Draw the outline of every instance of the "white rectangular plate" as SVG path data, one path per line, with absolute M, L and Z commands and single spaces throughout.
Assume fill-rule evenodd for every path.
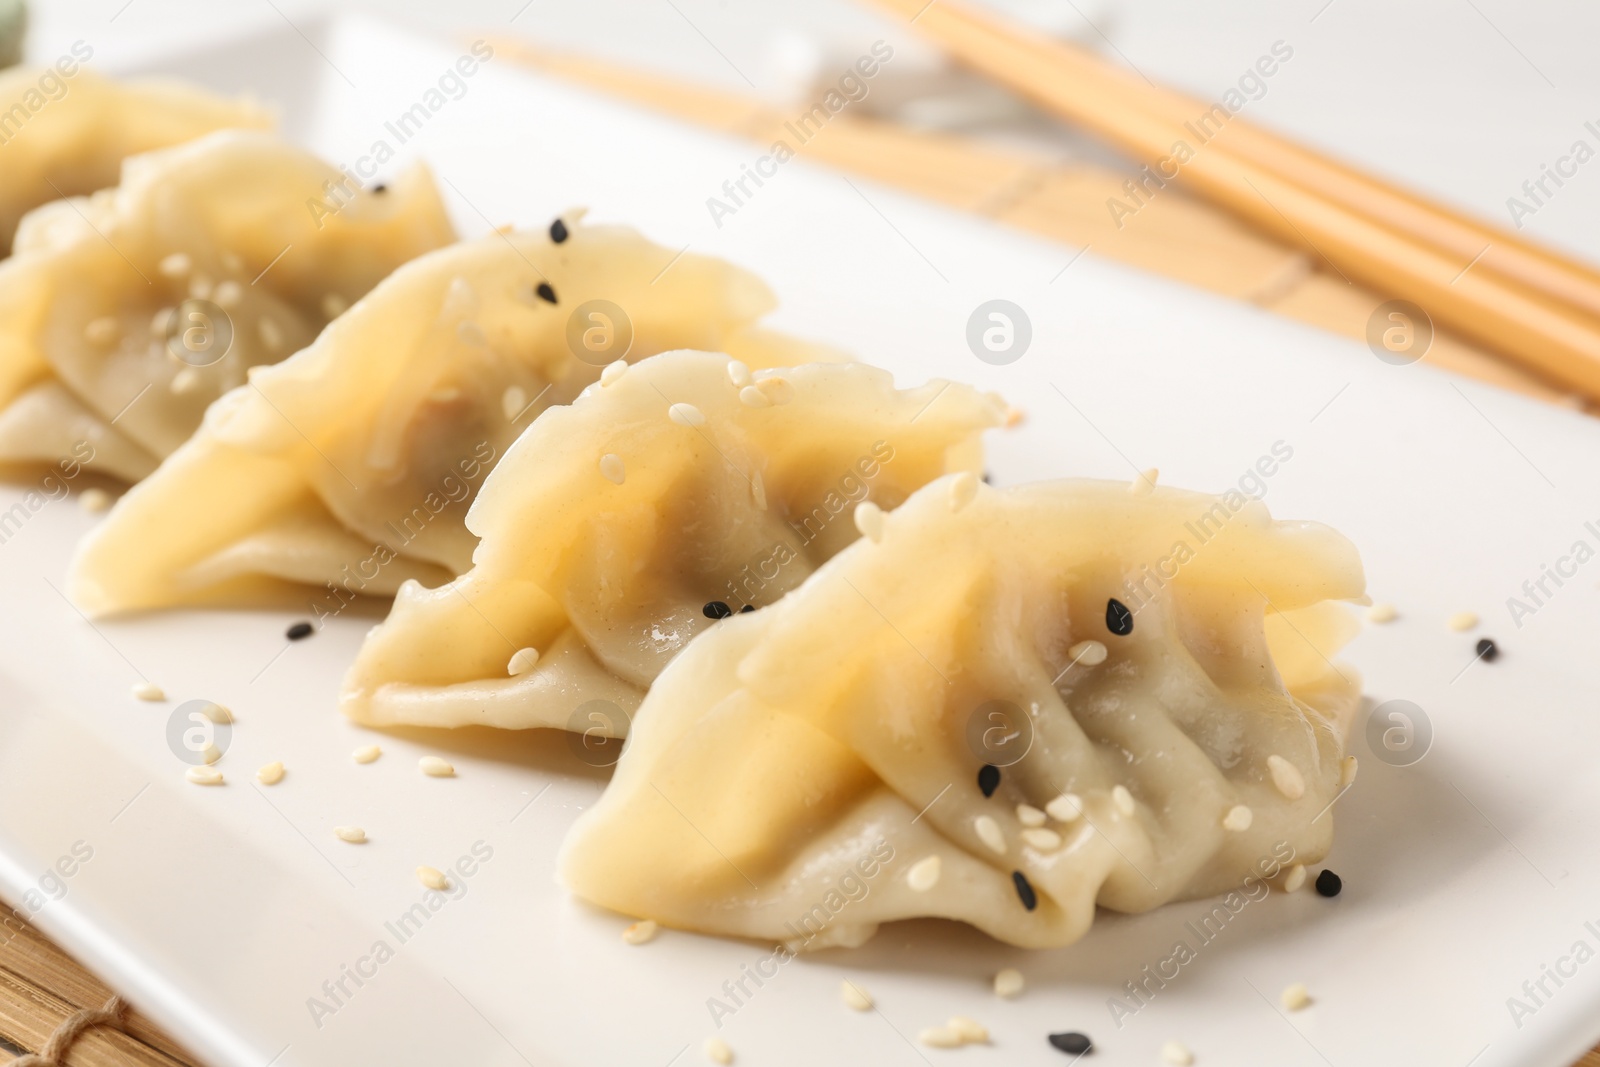
M 90 626 L 58 592 L 74 541 L 95 521 L 70 503 L 2 489 L 0 511 L 22 501 L 28 518 L 0 547 L 0 893 L 131 996 L 207 1062 L 234 1067 L 301 1064 L 694 1064 L 706 1037 L 720 1033 L 747 1065 L 1067 1062 L 1044 1035 L 1077 1028 L 1097 1041 L 1096 1063 L 1153 1064 L 1166 1039 L 1188 1042 L 1201 1064 L 1566 1066 L 1600 1033 L 1600 774 L 1600 656 L 1594 654 L 1600 563 L 1587 562 L 1518 626 L 1506 604 L 1581 541 L 1600 548 L 1600 424 L 1422 368 L 1388 366 L 1357 345 L 792 161 L 717 227 L 705 203 L 761 151 L 647 116 L 492 60 L 404 146 L 385 126 L 435 85 L 461 52 L 364 21 L 338 21 L 303 38 L 287 30 L 166 58 L 150 66 L 282 102 L 290 135 L 352 168 L 380 139 L 438 169 L 466 234 L 508 222 L 538 227 L 570 205 L 637 225 L 666 246 L 731 257 L 767 277 L 784 302 L 775 324 L 843 345 L 911 384 L 940 375 L 999 389 L 1029 414 L 1023 429 L 993 442 L 997 483 L 1070 475 L 1120 477 L 1156 465 L 1167 483 L 1220 492 L 1281 441 L 1294 450 L 1265 491 L 1277 517 L 1326 520 L 1362 546 L 1374 596 L 1398 604 L 1400 620 L 1365 632 L 1350 650 L 1374 701 L 1409 699 L 1425 711 L 1432 749 L 1407 768 L 1374 759 L 1358 726 L 1361 777 L 1335 809 L 1340 898 L 1277 894 L 1245 908 L 1205 945 L 1189 930 L 1212 905 L 1193 901 L 1136 917 L 1105 915 L 1080 945 L 1027 953 L 943 923 L 898 924 L 858 951 L 832 951 L 786 964 L 717 1025 L 707 1004 L 771 948 L 674 932 L 641 949 L 620 942 L 625 919 L 574 903 L 552 880 L 563 832 L 605 784 L 555 733 L 368 733 L 340 719 L 334 701 L 341 674 L 376 614 L 347 612 L 310 640 L 287 646 L 283 628 L 308 613 L 180 612 Z M 196 697 L 236 709 L 224 788 L 189 786 L 165 741 L 169 712 Z M 1032 347 L 1008 367 L 979 362 L 964 340 L 969 314 L 992 297 L 1017 302 L 1032 320 Z M 478 853 L 455 898 L 403 931 L 399 919 L 423 899 L 415 866 L 450 867 Z M 988 1024 L 994 1044 L 952 1052 L 914 1047 L 914 1034 L 959 1012 Z M 1196 955 L 1136 1011 L 1115 1017 L 1108 1003 L 1185 940 Z M 1504 651 L 1497 663 L 1473 663 L 1473 635 L 1448 631 L 1446 615 L 1475 609 Z M 1027 994 L 1004 1002 L 989 992 L 990 975 L 1007 965 L 1026 973 Z M 837 990 L 846 975 L 875 994 L 878 1012 L 848 1012 Z M 420 754 L 445 753 L 460 773 L 448 781 L 417 773 Z M 1296 980 L 1310 986 L 1313 1007 L 1286 1015 L 1277 993 Z M 290 768 L 282 785 L 257 789 L 252 770 L 274 759 Z M 139 703 L 128 691 L 141 676 L 164 687 L 170 703 Z M 331 826 L 364 825 L 370 844 L 343 845 Z M 355 766 L 350 750 L 374 741 L 385 749 L 378 763 Z

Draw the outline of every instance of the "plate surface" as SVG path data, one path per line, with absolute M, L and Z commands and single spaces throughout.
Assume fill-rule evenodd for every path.
M 337 20 L 303 39 L 287 29 L 149 62 L 147 66 L 278 101 L 291 136 L 352 169 L 380 141 L 436 167 L 464 233 L 508 223 L 537 227 L 571 205 L 639 226 L 663 245 L 730 257 L 764 275 L 783 300 L 773 324 L 842 345 L 911 383 L 946 375 L 1002 391 L 1030 415 L 1022 429 L 992 441 L 997 483 L 1070 475 L 1125 478 L 1156 465 L 1166 483 L 1220 492 L 1280 443 L 1293 450 L 1264 490 L 1275 516 L 1326 520 L 1362 546 L 1374 598 L 1399 605 L 1400 619 L 1365 632 L 1349 650 L 1373 701 L 1410 700 L 1421 760 L 1378 759 L 1358 723 L 1359 780 L 1334 810 L 1343 896 L 1275 895 L 1246 907 L 1204 944 L 1191 932 L 1212 905 L 1193 901 L 1137 917 L 1105 915 L 1078 947 L 1024 953 L 947 924 L 887 926 L 867 947 L 789 962 L 716 1024 L 708 1005 L 771 948 L 670 932 L 643 949 L 620 942 L 625 919 L 574 903 L 552 880 L 562 833 L 605 784 L 556 733 L 368 733 L 336 714 L 336 686 L 377 610 L 349 610 L 308 641 L 287 645 L 283 628 L 310 612 L 180 612 L 90 626 L 58 592 L 73 543 L 95 520 L 64 499 L 0 487 L 0 514 L 22 507 L 0 550 L 0 893 L 135 999 L 205 1060 L 221 1065 L 698 1063 L 703 1039 L 720 1033 L 746 1064 L 1065 1063 L 1043 1036 L 1067 1028 L 1093 1035 L 1099 1064 L 1151 1064 L 1164 1040 L 1183 1039 L 1203 1063 L 1567 1065 L 1600 1033 L 1600 808 L 1597 619 L 1600 425 L 1420 367 L 1385 365 L 1363 347 L 792 161 L 717 220 L 706 204 L 765 152 L 648 117 L 490 60 L 403 145 L 388 125 L 437 86 L 463 52 L 362 20 Z M 218 790 L 189 786 L 166 741 L 170 713 L 196 697 L 227 703 L 237 715 Z M 1031 347 L 1003 367 L 976 359 L 966 340 L 969 316 L 992 298 L 1015 302 L 1031 320 Z M 912 1045 L 916 1032 L 959 1012 L 988 1024 L 994 1045 L 947 1052 Z M 458 895 L 421 919 L 414 866 L 460 864 Z M 1182 940 L 1195 958 L 1137 1002 L 1126 994 Z M 1518 620 L 1507 602 L 1556 566 L 1571 571 Z M 1030 988 L 1015 1001 L 994 998 L 988 978 L 1003 965 L 1022 969 Z M 871 989 L 880 1010 L 856 1015 L 838 1001 L 844 976 Z M 1314 1006 L 1287 1016 L 1277 993 L 1295 980 L 1311 987 Z M 459 777 L 425 779 L 415 767 L 422 753 L 445 753 Z M 257 789 L 251 772 L 272 759 L 290 768 L 282 785 Z M 142 677 L 164 687 L 169 703 L 138 703 L 128 691 Z M 1483 615 L 1477 634 L 1451 633 L 1443 620 L 1460 609 Z M 335 840 L 332 825 L 362 824 L 372 840 L 358 849 Z M 1500 641 L 1497 663 L 1473 662 L 1479 634 Z M 357 767 L 350 750 L 375 741 L 385 756 Z

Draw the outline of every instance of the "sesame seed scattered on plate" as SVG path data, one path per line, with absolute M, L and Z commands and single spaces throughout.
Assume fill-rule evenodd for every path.
M 1161 1049 L 1161 1056 L 1164 1062 L 1175 1067 L 1187 1067 L 1194 1063 L 1194 1057 L 1191 1051 L 1185 1045 L 1178 1041 L 1172 1040 L 1164 1043 Z
M 724 1039 L 714 1037 L 706 1040 L 703 1047 L 704 1053 L 708 1060 L 714 1063 L 725 1067 L 734 1061 L 734 1054 L 732 1049 Z
M 847 979 L 841 982 L 841 997 L 846 1006 L 854 1010 L 863 1012 L 872 1010 L 874 1004 L 874 999 L 864 988 Z
M 698 427 L 704 425 L 706 421 L 704 414 L 694 405 L 680 402 L 669 405 L 668 413 L 673 422 L 686 427 Z
M 937 1048 L 952 1048 L 959 1047 L 964 1043 L 959 1033 L 947 1026 L 940 1026 L 923 1029 L 918 1036 L 919 1042 L 928 1047 Z
M 942 862 L 938 855 L 930 855 L 917 862 L 908 870 L 906 878 L 908 887 L 916 892 L 925 892 L 938 883 L 941 874 Z
M 440 757 L 430 755 L 419 758 L 418 765 L 423 774 L 432 777 L 452 777 L 456 774 L 453 765 Z
M 996 994 L 1005 998 L 1010 998 L 1018 995 L 1024 990 L 1025 984 L 1024 976 L 1016 968 L 1004 968 L 996 974 L 993 981 L 993 989 Z
M 753 385 L 742 387 L 739 394 L 740 401 L 746 406 L 757 408 L 771 406 L 772 402 L 762 390 Z
M 1046 812 L 1054 820 L 1064 823 L 1071 823 L 1081 816 L 1083 809 L 1083 801 L 1075 794 L 1065 793 L 1046 804 Z
M 568 228 L 562 219 L 557 218 L 550 224 L 549 233 L 552 241 L 557 244 L 565 243 L 569 236 L 569 232 Z
M 281 781 L 285 774 L 284 764 L 280 761 L 274 761 L 262 766 L 256 773 L 257 781 L 264 785 L 274 785 Z
M 622 939 L 626 944 L 636 946 L 648 943 L 656 937 L 659 931 L 659 925 L 654 920 L 642 920 L 629 925 L 622 933 Z
M 1044 828 L 1028 828 L 1021 831 L 1021 836 L 1028 845 L 1040 851 L 1053 851 L 1061 847 L 1062 841 L 1060 834 L 1053 830 Z
M 207 744 L 202 754 L 204 761 L 207 765 L 213 764 L 219 761 L 224 753 L 214 744 Z
M 1482 638 L 1476 644 L 1475 649 L 1477 657 L 1486 662 L 1491 662 L 1498 658 L 1499 652 L 1497 644 L 1491 638 Z
M 984 845 L 997 854 L 1004 854 L 1007 850 L 1007 844 L 1000 826 L 994 818 L 985 814 L 978 817 L 974 823 L 974 829 L 977 835 Z
M 1031 912 L 1037 907 L 1037 895 L 1024 873 L 1020 871 L 1012 871 L 1012 879 L 1020 900 L 1026 910 Z
M 312 635 L 314 631 L 312 623 L 305 621 L 300 621 L 288 627 L 285 633 L 286 638 L 291 641 L 299 641 Z
M 336 826 L 333 830 L 334 835 L 341 840 L 353 844 L 365 843 L 367 839 L 364 829 L 354 826 Z
M 185 395 L 197 389 L 201 383 L 198 370 L 193 366 L 180 368 L 168 383 L 169 391 L 175 395 Z
M 950 509 L 954 514 L 963 510 L 975 497 L 981 483 L 975 474 L 969 471 L 958 474 L 950 484 L 948 501 Z
M 1341 763 L 1340 774 L 1340 784 L 1341 788 L 1348 786 L 1355 780 L 1359 766 L 1357 757 L 1351 755 L 1344 757 Z
M 607 365 L 603 370 L 600 376 L 601 387 L 609 386 L 620 380 L 630 365 L 625 360 L 619 359 Z
M 538 662 L 540 654 L 537 649 L 530 647 L 525 647 L 514 653 L 508 662 L 507 670 L 509 676 L 519 676 L 530 672 Z
M 1222 822 L 1223 827 L 1229 831 L 1240 832 L 1248 830 L 1253 821 L 1253 811 L 1246 805 L 1235 805 L 1227 811 Z
M 1081 1032 L 1071 1031 L 1051 1034 L 1046 1037 L 1050 1045 L 1054 1048 L 1070 1055 L 1081 1056 L 1090 1052 L 1093 1047 L 1091 1039 Z
M 131 687 L 131 692 L 134 697 L 142 701 L 153 702 L 165 701 L 166 697 L 162 689 L 149 681 L 135 682 Z
M 871 501 L 865 501 L 857 506 L 853 514 L 855 526 L 871 543 L 878 543 L 882 541 L 884 530 L 884 514 L 880 507 Z
M 426 865 L 420 865 L 414 870 L 418 880 L 427 888 L 438 891 L 446 891 L 449 887 L 449 881 L 447 876 L 437 868 Z
M 1156 486 L 1159 475 L 1159 468 L 1150 468 L 1141 472 L 1133 481 L 1130 486 L 1131 494 L 1137 496 L 1147 496 L 1151 494 Z
M 1016 809 L 1017 820 L 1025 827 L 1030 828 L 1042 827 L 1048 818 L 1046 812 L 1027 804 L 1019 804 Z
M 1302 983 L 1293 983 L 1285 988 L 1280 995 L 1280 1000 L 1284 1008 L 1292 1012 L 1302 1010 L 1312 1002 L 1306 986 Z
M 1014 428 L 1022 424 L 1026 418 L 1026 414 L 1020 409 L 1012 407 L 1007 410 L 1004 419 L 1004 426 L 1007 428 Z
M 89 487 L 79 494 L 78 501 L 80 507 L 83 511 L 93 514 L 102 513 L 109 509 L 114 501 L 112 496 L 106 491 L 97 487 Z
M 1132 816 L 1136 810 L 1135 802 L 1130 792 L 1125 786 L 1118 784 L 1112 789 L 1112 798 L 1117 811 L 1126 816 Z
M 736 387 L 742 388 L 750 384 L 752 379 L 749 367 L 740 360 L 730 360 L 727 366 L 727 372 L 731 383 Z
M 1331 870 L 1325 869 L 1320 872 L 1315 881 L 1315 888 L 1318 894 L 1326 898 L 1336 897 L 1342 890 L 1342 878 Z
M 1285 798 L 1292 800 L 1300 799 L 1305 794 L 1305 785 L 1303 777 L 1298 768 L 1280 755 L 1272 754 L 1267 757 L 1267 765 L 1274 785 Z
M 1072 664 L 1081 663 L 1087 666 L 1097 666 L 1106 660 L 1108 653 L 1106 646 L 1102 642 L 1095 640 L 1085 640 L 1072 645 L 1068 650 L 1068 655 Z
M 1479 618 L 1476 613 L 1469 611 L 1462 611 L 1451 615 L 1447 620 L 1447 626 L 1452 630 L 1460 632 L 1470 630 L 1478 625 Z
M 622 485 L 626 477 L 626 472 L 623 460 L 615 454 L 607 453 L 602 456 L 599 462 L 600 474 L 615 485 Z
M 523 411 L 527 404 L 527 392 L 519 385 L 510 385 L 502 393 L 501 402 L 502 412 L 505 419 L 509 421 L 513 420 Z
M 711 601 L 703 606 L 702 612 L 705 617 L 714 620 L 724 619 L 732 615 L 734 611 L 723 601 Z
M 186 276 L 190 272 L 192 265 L 191 258 L 186 254 L 180 252 L 171 254 L 163 258 L 158 265 L 158 271 L 165 277 L 176 279 Z
M 222 784 L 224 780 L 223 773 L 208 765 L 196 766 L 188 768 L 185 774 L 188 781 L 195 784 L 209 786 Z
M 1391 622 L 1399 615 L 1396 608 L 1392 603 L 1381 602 L 1371 605 L 1366 611 L 1366 617 L 1371 623 L 1380 624 Z
M 946 1026 L 959 1037 L 963 1044 L 981 1044 L 989 1041 L 989 1033 L 986 1028 L 969 1017 L 961 1016 L 953 1016 L 947 1022 Z
M 999 786 L 1001 779 L 1000 769 L 990 764 L 985 764 L 978 772 L 977 780 L 980 789 L 985 797 L 991 797 Z
M 1283 892 L 1290 893 L 1296 892 L 1303 887 L 1307 880 L 1307 872 L 1304 864 L 1293 864 L 1280 878 L 1279 887 Z
M 368 764 L 379 758 L 381 754 L 381 747 L 374 744 L 360 747 L 353 751 L 352 756 L 353 760 L 359 764 Z
M 536 286 L 535 291 L 538 297 L 552 304 L 558 304 L 557 296 L 552 286 L 545 282 L 541 282 Z

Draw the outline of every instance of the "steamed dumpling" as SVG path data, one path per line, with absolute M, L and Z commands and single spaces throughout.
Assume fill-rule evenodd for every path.
M 19 221 L 31 209 L 64 197 L 81 196 L 116 184 L 124 158 L 189 141 L 222 128 L 268 128 L 274 123 L 269 113 L 251 102 L 225 99 L 180 83 L 157 80 L 113 82 L 82 66 L 74 58 L 65 58 L 54 68 L 21 67 L 0 72 L 0 257 L 8 253 Z
M 1005 404 L 965 386 L 940 382 L 897 391 L 888 372 L 860 364 L 816 364 L 754 373 L 721 355 L 678 351 L 650 359 L 539 418 L 490 477 L 467 522 L 481 538 L 471 571 L 442 588 L 403 587 L 387 621 L 371 633 L 346 682 L 342 705 L 348 715 L 367 724 L 570 728 L 579 706 L 598 699 L 630 711 L 669 660 L 714 623 L 707 617 L 774 602 L 858 536 L 854 508 L 889 509 L 936 476 L 981 468 L 981 432 L 1004 422 Z M 624 716 L 582 726 L 608 736 L 626 731 Z
M 1127 913 L 1235 888 L 1292 862 L 1315 863 L 1329 848 L 1348 726 L 1360 699 L 1356 677 L 1327 659 L 1355 627 L 1341 600 L 1362 596 L 1363 572 L 1354 548 L 1335 531 L 1313 523 L 1274 522 L 1259 501 L 1162 489 L 1134 496 L 1125 483 L 1063 481 L 995 491 L 958 476 L 928 485 L 886 519 L 881 543 L 857 542 L 776 605 L 719 623 L 667 667 L 634 717 L 632 734 L 607 792 L 572 828 L 559 865 L 566 884 L 593 903 L 678 928 L 783 941 L 808 948 L 864 942 L 883 921 L 932 916 L 964 921 L 1019 947 L 1060 947 L 1083 936 L 1098 905 Z M 835 906 L 842 877 L 871 891 Z
M 314 339 L 324 325 L 402 263 L 453 240 L 452 228 L 429 172 L 417 166 L 382 192 L 347 191 L 343 209 L 324 217 L 309 210 L 308 202 L 327 202 L 331 185 L 345 180 L 338 170 L 272 135 L 253 131 L 222 131 L 190 143 L 127 160 L 121 185 L 83 200 L 57 201 L 30 214 L 21 225 L 13 258 L 0 265 L 0 461 L 52 463 L 87 443 L 94 449 L 88 467 L 131 481 L 144 476 L 195 431 L 209 402 L 243 382 L 250 367 L 282 360 Z
M 359 594 L 391 595 L 409 578 L 437 587 L 470 567 L 477 538 L 463 525 L 467 509 L 493 464 L 546 406 L 571 402 L 611 362 L 680 347 L 728 348 L 758 365 L 828 357 L 822 349 L 766 332 L 754 325 L 776 302 L 761 281 L 727 262 L 663 248 L 626 227 L 581 225 L 575 214 L 544 232 L 497 234 L 441 249 L 400 269 L 293 358 L 257 372 L 210 408 L 201 429 L 150 478 L 126 495 L 83 544 L 69 579 L 73 598 L 95 615 L 204 600 L 247 598 L 290 582 L 312 584 L 307 607 L 319 618 L 339 611 Z

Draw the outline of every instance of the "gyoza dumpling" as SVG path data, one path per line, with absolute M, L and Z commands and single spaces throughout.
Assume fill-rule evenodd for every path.
M 269 128 L 274 124 L 270 114 L 252 102 L 225 99 L 180 83 L 158 80 L 114 82 L 80 66 L 93 52 L 82 42 L 52 68 L 21 67 L 0 72 L 0 257 L 8 253 L 20 218 L 33 208 L 64 197 L 79 196 L 115 185 L 124 158 L 195 139 L 222 128 Z
M 663 248 L 626 227 L 581 225 L 575 214 L 542 232 L 499 234 L 441 249 L 399 270 L 292 359 L 254 372 L 249 382 L 212 405 L 200 430 L 151 477 L 124 497 L 82 545 L 70 579 L 73 598 L 91 614 L 135 610 L 206 599 L 251 597 L 287 582 L 314 585 L 307 608 L 319 618 L 337 612 L 358 594 L 391 595 L 409 578 L 437 587 L 470 567 L 476 539 L 463 525 L 467 509 L 489 469 L 542 409 L 569 402 L 611 362 L 685 346 L 730 349 L 756 364 L 827 357 L 823 349 L 770 334 L 754 325 L 776 302 L 761 281 L 727 262 Z
M 1343 739 L 1360 697 L 1356 677 L 1326 660 L 1355 627 L 1341 600 L 1362 596 L 1362 567 L 1351 544 L 1318 523 L 1274 522 L 1259 501 L 1168 490 L 1133 496 L 1125 483 L 1062 481 L 994 491 L 962 475 L 930 484 L 885 518 L 881 539 L 854 544 L 775 605 L 721 622 L 676 658 L 650 689 L 608 790 L 572 827 L 559 867 L 566 884 L 592 903 L 679 928 L 784 941 L 796 948 L 863 942 L 882 921 L 930 916 L 962 920 L 1019 947 L 1058 947 L 1081 937 L 1099 906 L 1137 913 L 1171 900 L 1220 893 L 1326 854 L 1345 761 Z M 840 880 L 870 887 L 863 897 L 841 898 Z
M 87 442 L 93 453 L 85 466 L 132 481 L 142 477 L 193 433 L 210 401 L 243 382 L 250 366 L 280 361 L 312 341 L 324 325 L 402 263 L 455 239 L 446 213 L 427 169 L 414 167 L 382 193 L 343 189 L 343 209 L 326 216 L 307 206 L 327 202 L 344 175 L 270 133 L 224 130 L 184 145 L 128 159 L 120 186 L 83 200 L 58 201 L 24 219 L 12 258 L 0 265 L 0 462 L 54 462 Z
M 655 357 L 607 381 L 569 407 L 549 410 L 518 440 L 487 483 L 466 524 L 481 537 L 472 570 L 443 588 L 403 587 L 387 621 L 371 633 L 346 681 L 342 705 L 348 715 L 367 724 L 570 728 L 579 705 L 598 699 L 631 711 L 666 663 L 719 615 L 774 602 L 860 534 L 851 514 L 860 500 L 891 509 L 922 484 L 947 472 L 979 470 L 983 430 L 1003 423 L 1007 408 L 998 398 L 944 381 L 897 391 L 888 372 L 860 364 L 815 364 L 754 373 L 718 354 L 678 352 Z M 625 717 L 582 723 L 606 736 L 626 731 Z

